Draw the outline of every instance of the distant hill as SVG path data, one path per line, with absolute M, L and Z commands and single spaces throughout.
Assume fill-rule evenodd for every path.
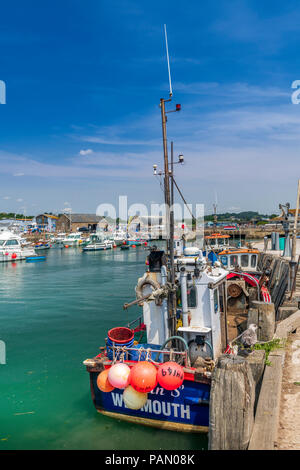
M 259 214 L 258 212 L 252 211 L 242 211 L 244 212 L 236 213 L 230 213 L 228 212 L 220 214 L 217 214 L 217 218 L 218 222 L 227 221 L 238 222 L 242 222 L 259 221 L 272 219 L 277 216 L 277 214 L 273 214 L 269 215 L 265 214 Z M 211 215 L 205 215 L 204 218 L 205 221 L 214 221 L 214 216 L 213 214 Z

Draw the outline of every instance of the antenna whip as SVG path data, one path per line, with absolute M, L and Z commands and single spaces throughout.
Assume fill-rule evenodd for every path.
M 172 97 L 172 86 L 171 79 L 170 66 L 169 57 L 168 46 L 167 35 L 166 24 L 164 24 L 165 37 L 166 45 L 167 60 L 168 66 L 169 81 L 170 93 L 170 97 Z

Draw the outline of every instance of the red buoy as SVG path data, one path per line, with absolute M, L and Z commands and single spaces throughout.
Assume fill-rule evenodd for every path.
M 132 245 L 132 248 L 136 248 L 136 245 Z
M 15 253 L 13 253 L 11 257 L 12 259 L 16 259 L 17 258 L 17 254 Z
M 138 362 L 132 367 L 129 378 L 129 381 L 132 387 L 138 392 L 145 393 L 149 392 L 155 388 L 157 384 L 157 371 L 155 366 L 151 363 L 147 361 Z
M 163 363 L 158 367 L 157 378 L 158 382 L 164 389 L 169 390 L 174 390 L 181 386 L 184 380 L 184 374 L 183 367 L 176 363 L 171 361 Z

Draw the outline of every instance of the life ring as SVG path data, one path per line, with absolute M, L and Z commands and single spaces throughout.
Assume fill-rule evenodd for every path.
M 149 285 L 155 290 L 159 289 L 161 287 L 159 283 L 156 281 L 152 279 L 145 273 L 143 277 L 139 279 L 137 285 L 135 289 L 136 293 L 136 296 L 137 300 L 141 299 L 143 296 L 143 291 L 142 293 L 143 288 L 145 285 Z M 159 300 L 160 299 L 156 299 L 155 301 L 157 305 L 160 305 Z M 140 302 L 139 305 L 143 307 L 143 302 Z

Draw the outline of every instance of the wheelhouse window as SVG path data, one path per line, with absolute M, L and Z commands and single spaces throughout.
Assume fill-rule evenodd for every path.
M 228 260 L 227 256 L 221 256 L 221 261 L 224 266 L 227 266 L 228 262 Z
M 6 241 L 5 246 L 15 246 L 19 245 L 18 241 L 13 239 L 11 240 L 7 240 L 7 243 Z
M 217 313 L 219 309 L 219 300 L 218 289 L 214 289 L 214 312 Z
M 257 255 L 251 255 L 251 267 L 254 267 L 252 268 L 256 267 L 256 265 Z
M 246 254 L 242 255 L 241 256 L 241 266 L 244 267 L 248 267 L 249 259 L 248 255 L 244 255 Z
M 238 256 L 236 255 L 231 255 L 230 258 L 230 265 L 233 266 L 238 266 Z
M 192 285 L 193 286 L 187 287 L 187 299 L 188 307 L 191 308 L 196 308 L 197 306 L 197 291 L 196 287 Z
M 223 289 L 224 291 L 224 284 L 223 284 L 218 287 L 219 295 L 219 299 L 220 311 L 223 312 L 224 312 L 224 297 L 223 293 L 224 295 Z

